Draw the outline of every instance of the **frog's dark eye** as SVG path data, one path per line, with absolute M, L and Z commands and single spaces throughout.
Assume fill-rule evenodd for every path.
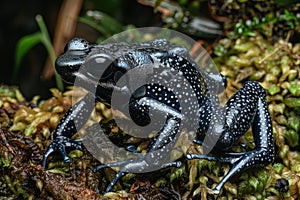
M 99 54 L 95 54 L 88 58 L 84 65 L 86 66 L 87 72 L 87 73 L 95 79 L 100 80 L 106 79 L 110 77 L 114 72 L 113 68 L 115 60 L 112 56 L 111 56 L 107 54 L 101 53 Z
M 124 73 L 120 71 L 116 71 L 114 75 L 114 81 L 116 84 L 119 80 L 124 74 Z
M 64 51 L 66 52 L 67 51 L 83 51 L 88 49 L 89 47 L 89 45 L 87 41 L 83 39 L 79 38 L 73 38 L 65 47 Z

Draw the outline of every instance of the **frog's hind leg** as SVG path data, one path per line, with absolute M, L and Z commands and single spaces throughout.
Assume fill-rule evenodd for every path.
M 217 155 L 213 156 L 194 154 L 188 154 L 187 159 L 203 159 L 220 162 L 226 162 L 232 164 L 230 171 L 223 178 L 213 190 L 214 194 L 219 194 L 222 187 L 231 177 L 248 167 L 255 165 L 265 165 L 270 163 L 273 161 L 275 154 L 271 120 L 270 115 L 267 109 L 267 105 L 265 99 L 266 95 L 264 89 L 256 82 L 246 82 L 243 88 L 230 99 L 226 105 L 226 115 L 224 131 L 218 140 L 214 148 L 214 152 L 222 152 Z M 255 147 L 253 150 L 246 152 L 223 152 L 228 149 L 232 146 L 233 142 L 240 137 L 249 129 L 250 125 L 252 125 L 253 137 L 254 137 Z
M 233 164 L 230 170 L 217 185 L 213 190 L 212 190 L 214 194 L 219 194 L 222 188 L 227 181 L 242 170 L 253 165 L 258 164 L 262 164 L 269 163 L 269 161 L 268 160 L 264 160 L 264 155 L 268 154 L 268 150 L 263 148 L 259 148 L 261 149 L 256 149 L 250 152 L 231 153 L 231 152 L 218 155 L 219 156 L 211 156 L 196 154 L 188 154 L 187 157 L 189 159 L 205 159 L 211 161 L 221 162 Z

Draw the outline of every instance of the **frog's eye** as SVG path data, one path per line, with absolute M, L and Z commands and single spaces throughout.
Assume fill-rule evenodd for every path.
M 99 80 L 103 80 L 109 78 L 114 72 L 113 68 L 115 60 L 113 57 L 108 54 L 101 53 L 99 54 L 95 54 L 88 58 L 84 65 L 86 66 L 87 72 L 87 73 L 95 79 Z
M 116 84 L 119 80 L 124 74 L 122 71 L 116 71 L 114 74 L 114 81 Z
M 66 46 L 64 50 L 65 52 L 68 51 L 80 51 L 87 50 L 89 47 L 89 45 L 87 41 L 83 39 L 79 38 L 73 38 Z

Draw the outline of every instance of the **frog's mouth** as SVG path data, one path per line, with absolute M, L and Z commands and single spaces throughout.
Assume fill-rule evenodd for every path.
M 125 86 L 116 86 L 113 82 L 102 80 L 98 78 L 98 79 L 90 75 L 88 72 L 82 73 L 82 71 L 76 71 L 78 72 L 74 72 L 73 75 L 76 78 L 76 82 L 74 81 L 76 85 L 83 87 L 88 90 L 93 90 L 98 87 L 102 88 L 103 89 L 115 90 L 116 91 L 128 93 L 128 88 Z
M 84 58 L 87 56 L 85 54 L 77 55 L 73 54 L 75 53 L 69 54 L 71 53 L 66 53 L 58 57 L 55 63 L 55 67 L 57 72 L 62 78 L 65 81 L 69 83 L 74 83 L 74 82 L 76 78 L 76 74 L 80 69 L 80 68 L 84 62 Z
M 95 87 L 99 86 L 100 82 L 99 83 L 99 78 L 98 80 L 94 77 L 89 75 L 89 73 L 82 73 L 82 71 L 75 71 L 73 74 L 73 75 L 78 81 L 84 83 L 82 84 L 86 84 L 91 85 Z
M 57 71 L 65 82 L 70 83 L 74 83 L 76 79 L 77 75 L 75 74 L 77 73 L 79 68 L 76 66 L 70 66 L 66 67 L 61 67 L 58 69 L 56 69 Z

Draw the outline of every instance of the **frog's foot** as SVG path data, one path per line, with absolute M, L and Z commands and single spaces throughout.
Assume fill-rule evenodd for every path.
M 187 158 L 190 159 L 205 159 L 211 161 L 224 162 L 232 164 L 232 166 L 230 170 L 223 178 L 213 190 L 212 190 L 214 194 L 218 195 L 220 192 L 224 184 L 233 176 L 238 173 L 242 170 L 248 167 L 252 166 L 256 164 L 266 164 L 271 162 L 272 160 L 265 156 L 269 154 L 270 152 L 271 151 L 265 148 L 259 148 L 253 150 L 249 152 L 227 152 L 223 154 L 221 155 L 223 156 L 210 156 L 198 154 L 187 154 Z
M 54 152 L 58 152 L 63 156 L 64 162 L 70 162 L 71 160 L 71 158 L 67 155 L 66 151 L 66 147 L 69 148 L 75 149 L 82 150 L 82 146 L 78 143 L 79 141 L 80 143 L 81 139 L 75 140 L 62 136 L 59 136 L 55 138 L 49 146 L 43 157 L 42 166 L 44 169 L 46 166 L 46 162 L 49 155 Z
M 105 190 L 104 193 L 108 193 L 113 187 L 121 178 L 127 174 L 128 173 L 121 170 L 119 170 L 112 181 L 110 183 Z M 133 160 L 128 160 L 126 161 L 122 161 L 110 163 L 96 166 L 92 171 L 95 173 L 96 171 L 109 167 L 121 166 Z
M 120 169 L 117 173 L 114 178 L 111 182 L 107 187 L 104 192 L 105 193 L 109 192 L 118 181 L 125 175 L 130 172 L 134 173 L 138 172 L 139 173 L 143 173 L 143 171 L 147 172 L 151 171 L 151 167 L 153 167 L 153 164 L 149 164 L 145 159 L 140 159 L 138 158 L 142 158 L 140 154 L 137 159 L 133 159 L 122 161 L 118 161 L 97 166 L 91 171 L 95 172 L 101 169 L 103 169 L 109 167 L 120 167 Z M 171 167 L 177 167 L 177 168 L 181 167 L 182 163 L 179 161 L 173 161 L 175 162 L 166 163 L 162 165 L 161 164 L 161 169 Z

